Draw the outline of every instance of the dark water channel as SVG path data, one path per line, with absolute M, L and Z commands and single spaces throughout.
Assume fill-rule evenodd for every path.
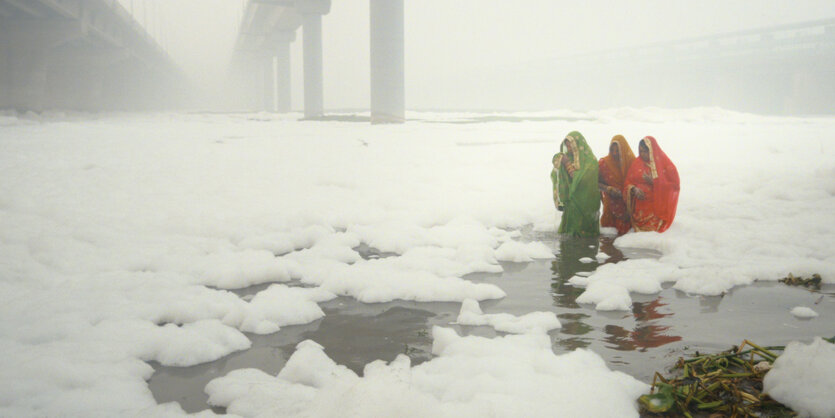
M 656 295 L 632 294 L 632 311 L 598 312 L 590 305 L 578 305 L 575 299 L 584 291 L 567 283 L 577 273 L 592 271 L 599 265 L 597 261 L 585 263 L 578 261 L 584 257 L 594 258 L 599 250 L 611 256 L 605 263 L 617 262 L 627 258 L 659 257 L 657 253 L 644 250 L 619 250 L 613 246 L 611 238 L 596 239 L 571 239 L 553 242 L 557 260 L 526 263 L 505 263 L 502 274 L 473 274 L 464 278 L 472 281 L 496 284 L 508 294 L 504 299 L 480 303 L 485 314 L 503 312 L 520 315 L 535 311 L 552 311 L 558 315 L 563 328 L 550 332 L 554 351 L 559 354 L 578 348 L 591 349 L 604 358 L 611 369 L 623 371 L 645 382 L 651 382 L 653 373 L 670 367 L 678 357 L 697 350 L 704 352 L 724 350 L 746 338 L 767 345 L 783 344 L 793 340 L 807 340 L 816 335 L 830 337 L 835 334 L 831 320 L 835 315 L 835 286 L 829 285 L 818 291 L 772 283 L 761 283 L 733 289 L 723 296 L 691 296 L 668 287 Z M 415 365 L 431 359 L 431 329 L 435 324 L 455 328 L 459 334 L 489 336 L 502 335 L 491 328 L 453 325 L 460 309 L 460 303 L 424 303 L 400 301 L 366 305 L 346 297 L 341 297 L 320 305 L 327 316 L 310 324 L 282 327 L 279 332 L 269 335 L 246 334 L 252 341 L 252 347 L 210 363 L 189 367 L 168 367 L 152 363 L 156 371 L 149 381 L 150 390 L 159 403 L 178 401 L 187 412 L 198 412 L 208 407 L 203 389 L 209 381 L 238 368 L 257 368 L 276 376 L 301 340 L 311 339 L 324 346 L 327 355 L 361 375 L 365 364 L 378 359 L 388 361 L 405 352 Z M 811 307 L 821 316 L 811 319 L 797 319 L 788 312 L 795 306 Z M 251 296 L 269 285 L 262 285 L 235 291 L 243 297 Z M 386 256 L 364 246 L 358 250 L 366 258 Z

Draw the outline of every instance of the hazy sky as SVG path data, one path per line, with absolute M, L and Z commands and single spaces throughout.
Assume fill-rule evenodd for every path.
M 768 26 L 835 17 L 835 0 L 707 0 L 695 1 L 673 0 L 590 0 L 581 2 L 556 0 L 405 0 L 406 72 L 406 108 L 442 108 L 471 106 L 483 99 L 456 92 L 490 91 L 490 84 L 501 82 L 502 74 L 552 58 L 584 52 Z M 211 86 L 222 82 L 244 4 L 244 0 L 120 0 L 126 7 L 131 8 L 139 21 L 144 21 L 198 85 Z M 323 18 L 325 108 L 367 108 L 369 101 L 369 61 L 368 0 L 332 0 L 332 12 Z M 291 49 L 294 109 L 302 106 L 302 65 L 301 30 Z M 559 68 L 553 71 L 540 77 L 559 77 Z

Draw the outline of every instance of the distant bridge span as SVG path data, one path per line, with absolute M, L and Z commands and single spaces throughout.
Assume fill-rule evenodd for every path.
M 572 97 L 572 105 L 582 108 L 606 106 L 656 106 L 667 107 L 672 103 L 682 106 L 713 106 L 760 113 L 835 114 L 835 19 L 824 19 L 650 44 L 628 48 L 620 48 L 530 63 L 520 73 L 558 69 L 559 77 L 553 84 L 539 90 L 556 97 Z
M 644 45 L 515 64 L 495 82 L 474 88 L 487 89 L 497 97 L 513 97 L 524 93 L 527 101 L 542 107 L 598 108 L 612 106 L 713 106 L 762 113 L 835 113 L 835 19 L 824 19 Z M 330 0 L 251 0 L 245 10 L 235 51 L 234 69 L 239 79 L 245 82 L 254 109 L 290 111 L 290 85 L 289 44 L 295 40 L 297 28 L 302 27 L 304 44 L 304 108 L 307 119 L 322 116 L 322 87 L 321 16 L 329 11 Z M 402 121 L 404 113 L 403 44 L 403 0 L 370 0 L 371 24 L 371 121 Z M 549 80 L 542 74 L 553 74 Z
M 290 61 L 289 46 L 296 38 L 297 28 L 302 28 L 304 71 L 304 118 L 315 119 L 323 116 L 323 97 L 322 16 L 330 12 L 331 0 L 250 0 L 245 9 L 236 44 L 231 73 L 250 91 L 255 107 L 262 110 L 286 112 L 291 109 L 290 92 Z M 371 115 L 372 123 L 402 122 L 405 116 L 404 49 L 404 0 L 370 0 L 370 43 Z
M 90 110 L 117 108 L 129 109 L 161 106 L 164 93 L 170 93 L 174 87 L 185 85 L 184 76 L 166 53 L 116 0 L 0 0 L 0 101 L 0 107 L 36 111 L 52 108 Z

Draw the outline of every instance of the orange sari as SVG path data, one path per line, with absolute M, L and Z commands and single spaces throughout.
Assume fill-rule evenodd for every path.
M 631 222 L 626 203 L 622 194 L 628 171 L 635 157 L 625 138 L 621 135 L 615 135 L 609 144 L 616 144 L 619 152 L 619 159 L 615 160 L 611 154 L 599 159 L 599 180 L 603 205 L 603 212 L 599 224 L 604 227 L 613 227 L 617 229 L 618 235 L 622 235 L 628 232 L 631 227 Z
M 674 220 L 680 188 L 679 176 L 675 166 L 661 149 L 653 137 L 648 136 L 641 140 L 649 148 L 649 163 L 644 162 L 642 158 L 636 158 L 628 172 L 624 192 L 626 199 L 627 209 L 631 216 L 632 224 L 636 231 L 653 231 L 662 232 L 668 229 Z M 632 189 L 637 189 L 643 192 L 644 199 L 639 199 L 632 194 Z

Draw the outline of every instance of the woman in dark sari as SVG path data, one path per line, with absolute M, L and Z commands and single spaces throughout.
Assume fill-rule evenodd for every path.
M 559 201 L 563 207 L 562 217 L 558 232 L 575 236 L 589 237 L 599 235 L 599 222 L 600 194 L 598 190 L 598 167 L 597 160 L 583 136 L 578 131 L 573 131 L 566 136 L 562 143 L 561 148 L 562 157 L 558 175 L 558 193 Z
M 639 158 L 635 159 L 628 172 L 624 192 L 626 197 L 627 209 L 630 213 L 632 224 L 636 231 L 653 231 L 662 232 L 668 229 L 674 220 L 680 188 L 680 181 L 676 167 L 658 145 L 657 141 L 652 136 L 647 136 L 639 142 Z

